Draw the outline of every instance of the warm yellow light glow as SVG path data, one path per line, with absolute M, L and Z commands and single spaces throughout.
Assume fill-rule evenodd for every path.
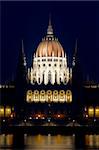
M 88 109 L 88 113 L 89 117 L 94 117 L 94 109 L 91 105 Z
M 28 90 L 26 96 L 26 101 L 29 102 L 33 102 L 33 94 L 32 90 Z
M 38 90 L 34 90 L 34 102 L 39 102 L 39 91 Z
M 41 117 L 41 115 L 38 115 L 38 117 Z
M 10 117 L 13 118 L 13 114 L 11 114 Z
M 4 107 L 2 106 L 0 106 L 0 117 L 4 117 Z
M 72 94 L 71 90 L 67 90 L 66 93 L 66 101 L 67 103 L 71 103 L 72 101 Z
M 95 117 L 99 117 L 99 107 L 98 105 L 95 109 Z
M 55 90 L 53 92 L 53 102 L 58 102 L 58 92 L 59 91 Z
M 6 137 L 4 141 L 6 141 L 6 144 L 8 147 L 12 145 L 13 143 L 13 134 L 10 134 L 6 135 Z
M 50 90 L 49 89 L 46 93 L 46 101 L 48 102 L 52 102 L 52 91 Z
M 58 115 L 58 119 L 60 116 L 61 115 Z
M 5 116 L 8 117 L 11 115 L 11 107 L 7 106 L 5 109 Z
M 46 98 L 45 90 L 41 90 L 40 93 L 40 102 L 43 102 L 41 103 L 45 102 Z
M 59 93 L 59 102 L 65 102 L 65 91 L 64 90 L 60 90 Z
M 33 90 L 28 90 L 26 94 L 26 101 L 30 103 L 34 101 L 35 102 L 42 102 L 40 103 L 49 102 L 55 102 L 55 103 L 59 102 L 64 103 L 66 101 L 68 103 L 72 102 L 72 92 L 69 90 L 66 91 L 66 95 L 65 96 L 65 91 L 63 90 L 59 90 L 61 91 L 56 90 L 52 91 L 50 90 L 44 91 L 46 90 L 37 91 L 39 90 L 34 90 L 34 92 L 31 91 Z
M 85 117 L 88 118 L 88 115 L 86 113 Z
M 85 142 L 86 146 L 91 147 L 94 145 L 95 148 L 96 146 L 96 150 L 99 146 L 99 135 L 93 134 L 95 135 L 85 135 Z

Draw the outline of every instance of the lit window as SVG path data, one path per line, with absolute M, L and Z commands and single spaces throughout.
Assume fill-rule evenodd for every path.
M 58 92 L 59 91 L 55 90 L 53 92 L 53 102 L 58 102 Z
M 98 105 L 95 109 L 95 117 L 99 117 L 99 107 Z
M 43 102 L 41 103 L 45 102 L 46 98 L 45 95 L 46 97 L 45 92 L 43 89 L 41 92 L 40 90 L 40 102 Z
M 59 93 L 59 102 L 63 103 L 64 101 L 65 103 L 65 91 L 64 90 L 60 90 Z
M 11 115 L 11 109 L 8 105 L 5 109 L 5 116 L 8 117 Z
M 28 102 L 32 102 L 33 100 L 33 94 L 32 90 L 28 90 L 26 94 L 26 101 Z
M 89 117 L 94 117 L 94 109 L 91 105 L 88 109 L 88 113 Z
M 0 117 L 4 117 L 4 107 L 2 106 L 0 106 Z
M 49 89 L 46 93 L 46 99 L 47 103 L 49 100 L 51 103 L 52 99 L 52 91 L 50 90 Z
M 38 90 L 34 90 L 34 102 L 39 102 L 39 91 Z
M 67 90 L 66 93 L 66 101 L 67 103 L 71 103 L 72 101 L 72 92 L 69 90 Z

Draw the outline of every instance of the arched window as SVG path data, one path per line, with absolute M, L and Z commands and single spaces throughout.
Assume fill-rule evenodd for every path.
M 59 91 L 55 90 L 53 92 L 53 102 L 58 102 L 58 92 Z
M 89 117 L 94 117 L 94 107 L 92 106 L 91 105 L 88 109 L 88 113 Z
M 51 72 L 49 70 L 48 75 L 48 81 L 51 82 Z
M 95 111 L 95 117 L 98 117 L 99 119 L 99 106 L 96 106 Z
M 62 81 L 61 76 L 60 78 L 60 84 Z
M 55 70 L 55 83 L 57 83 L 57 72 Z
M 44 78 L 45 74 L 44 76 L 45 72 L 43 72 L 43 84 L 44 82 Z
M 65 102 L 65 91 L 64 90 L 60 90 L 59 93 L 59 102 L 63 102 L 61 103 Z
M 30 103 L 31 102 L 33 101 L 33 94 L 32 90 L 28 90 L 26 96 L 26 101 Z
M 40 84 L 40 76 L 38 79 L 38 83 Z
M 66 101 L 67 103 L 71 103 L 72 101 L 72 94 L 71 90 L 67 90 L 66 93 Z
M 4 106 L 0 106 L 0 117 L 4 117 Z
M 33 81 L 34 84 L 36 82 L 36 78 L 34 76 Z

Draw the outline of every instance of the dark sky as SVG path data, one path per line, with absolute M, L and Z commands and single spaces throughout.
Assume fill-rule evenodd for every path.
M 25 52 L 27 57 L 28 66 L 32 65 L 31 64 L 33 54 L 42 38 L 46 35 L 46 32 L 48 24 L 49 13 L 51 13 L 52 19 L 52 23 L 55 34 L 58 38 L 64 49 L 69 57 L 69 60 L 71 60 L 76 38 L 78 39 L 78 53 L 82 68 L 84 76 L 88 74 L 90 75 L 90 79 L 97 80 L 99 81 L 99 2 L 58 2 L 20 2 L 2 2 L 1 5 L 1 61 L 1 80 L 0 82 L 4 83 L 10 80 L 15 77 L 16 68 L 17 64 L 19 51 L 21 48 L 21 39 L 25 40 L 24 41 Z

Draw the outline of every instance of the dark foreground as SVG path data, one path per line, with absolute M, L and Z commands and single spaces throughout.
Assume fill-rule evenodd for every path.
M 92 133 L 92 134 L 94 133 L 99 134 L 99 126 L 75 126 L 77 127 L 73 126 L 75 127 L 58 126 L 4 126 L 2 127 L 1 128 L 1 133 L 9 133 L 7 134 L 12 133 L 23 133 L 32 134 L 30 133 L 36 134 L 40 134 L 38 133 L 43 134 L 49 134 L 49 133 L 53 135 L 56 134 L 64 134 L 62 135 L 69 134 L 74 134 L 78 133 L 83 134 Z

